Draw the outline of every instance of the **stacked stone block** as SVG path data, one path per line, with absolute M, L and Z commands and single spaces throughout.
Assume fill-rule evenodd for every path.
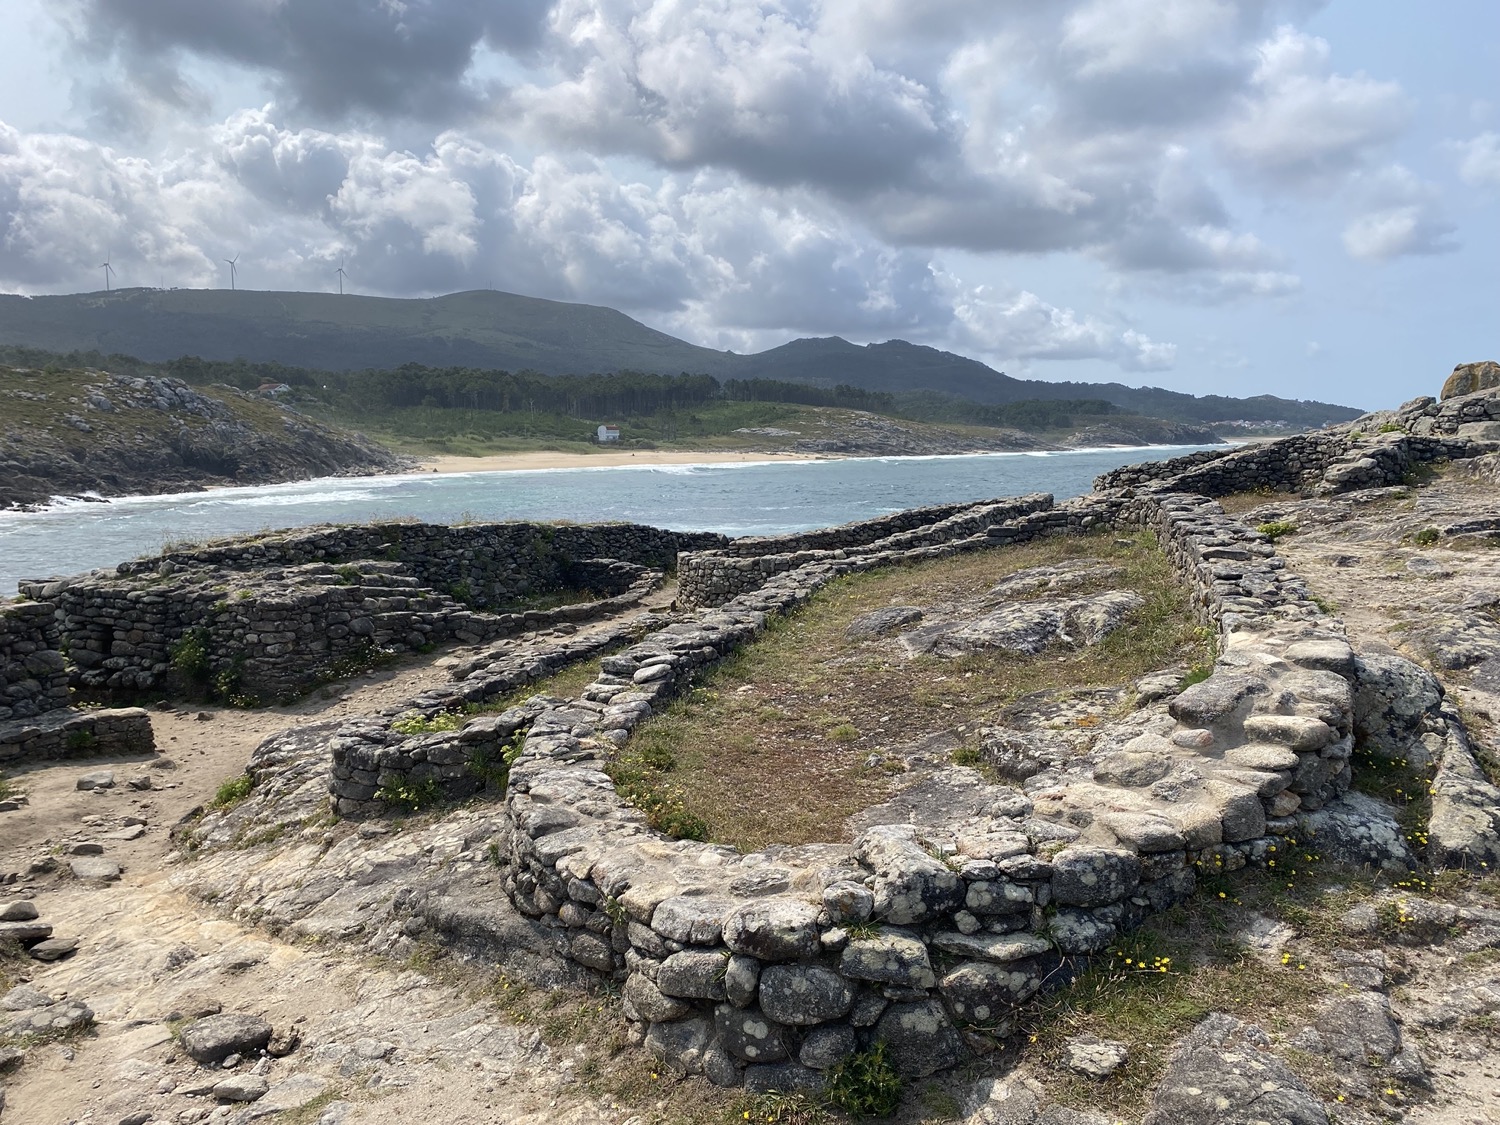
M 0 766 L 79 755 L 150 752 L 154 745 L 148 714 L 136 708 L 78 712 L 69 707 L 70 691 L 66 660 L 60 649 L 59 628 L 52 605 L 22 600 L 0 606 Z

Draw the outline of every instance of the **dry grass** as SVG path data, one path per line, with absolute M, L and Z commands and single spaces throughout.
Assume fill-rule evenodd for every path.
M 1302 496 L 1297 493 L 1275 492 L 1267 488 L 1262 490 L 1235 493 L 1215 498 L 1227 515 L 1236 516 L 1266 505 L 1281 502 L 1300 500 Z
M 1258 1025 L 1279 1042 L 1311 1022 L 1319 1004 L 1341 988 L 1334 978 L 1333 951 L 1371 943 L 1342 932 L 1337 920 L 1355 902 L 1368 900 L 1386 883 L 1378 878 L 1325 867 L 1315 853 L 1288 840 L 1277 868 L 1248 869 L 1227 875 L 1205 875 L 1193 900 L 1154 917 L 1094 960 L 1073 983 L 1035 1007 L 1023 1024 L 1017 1045 L 1055 1099 L 1067 1105 L 1104 1112 L 1112 1118 L 1138 1119 L 1162 1078 L 1176 1041 L 1209 1013 L 1222 1012 Z M 1064 1041 L 1082 1033 L 1127 1043 L 1128 1063 L 1105 1081 L 1094 1081 L 1071 1072 L 1064 1063 Z M 1290 927 L 1293 935 L 1281 956 L 1256 957 L 1237 938 L 1253 918 L 1267 918 Z M 1303 1079 L 1329 1101 L 1339 1092 L 1339 1077 L 1328 1059 L 1300 1055 L 1290 1060 Z
M 665 790 L 679 790 L 689 818 L 703 821 L 709 838 L 745 849 L 839 839 L 848 816 L 892 796 L 903 761 L 898 750 L 943 731 L 972 748 L 981 725 L 1000 719 L 1006 708 L 1030 693 L 1123 685 L 1153 669 L 1211 659 L 1208 642 L 1192 622 L 1184 590 L 1153 542 L 1097 535 L 1049 539 L 1020 547 L 985 551 L 849 577 L 831 584 L 797 615 L 776 621 L 762 638 L 709 671 L 687 696 L 636 730 L 625 757 Z M 1125 625 L 1093 648 L 1056 648 L 1034 657 L 997 653 L 946 660 L 930 657 L 908 658 L 893 638 L 851 641 L 844 631 L 853 618 L 876 608 L 902 604 L 933 606 L 970 600 L 1009 573 L 1077 558 L 1100 558 L 1125 568 L 1125 579 L 1103 586 L 1133 589 L 1147 600 Z

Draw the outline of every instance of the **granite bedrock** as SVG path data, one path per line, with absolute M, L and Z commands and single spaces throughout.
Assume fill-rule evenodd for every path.
M 702 545 L 718 558 L 777 559 L 742 589 L 702 589 L 704 604 L 601 661 L 599 676 L 575 699 L 491 717 L 489 738 L 517 746 L 497 849 L 509 898 L 552 931 L 559 951 L 583 968 L 615 978 L 647 1044 L 676 1069 L 755 1089 L 815 1087 L 831 1064 L 875 1040 L 886 1042 L 903 1075 L 932 1074 L 1008 1031 L 1017 1008 L 1149 913 L 1191 895 L 1199 873 L 1270 862 L 1293 839 L 1316 838 L 1325 856 L 1400 869 L 1414 862 L 1397 828 L 1375 805 L 1347 793 L 1353 745 L 1394 755 L 1422 746 L 1437 762 L 1430 858 L 1461 864 L 1499 855 L 1494 834 L 1474 827 L 1472 787 L 1444 784 L 1474 765 L 1457 716 L 1430 675 L 1400 659 L 1354 653 L 1337 618 L 1322 612 L 1264 536 L 1226 516 L 1210 496 L 1268 487 L 1333 492 L 1393 483 L 1418 463 L 1491 451 L 1487 435 L 1460 429 L 1500 414 L 1417 400 L 1389 433 L 1317 435 L 1100 478 L 1097 494 L 1058 506 L 1042 496 L 949 508 L 922 522 L 839 529 L 734 549 L 722 539 Z M 1150 527 L 1189 586 L 1196 614 L 1219 633 L 1222 651 L 1210 678 L 1185 690 L 1142 681 L 1138 709 L 1101 735 L 1095 751 L 1072 768 L 1021 788 L 987 785 L 975 771 L 949 770 L 956 815 L 946 822 L 875 826 L 853 842 L 753 852 L 660 837 L 617 794 L 603 767 L 637 724 L 703 666 L 756 637 L 771 616 L 796 610 L 833 577 L 879 566 L 1022 542 L 1040 535 Z M 443 736 L 392 739 L 369 760 L 376 783 L 421 775 Z M 363 787 L 341 791 L 336 769 L 332 800 L 349 816 L 389 811 Z M 331 565 L 326 559 L 285 557 L 274 566 Z M 1440 829 L 1445 799 L 1458 811 L 1448 837 Z

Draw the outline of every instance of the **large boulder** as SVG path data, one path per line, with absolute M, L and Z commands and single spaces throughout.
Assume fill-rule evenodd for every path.
M 179 1037 L 184 1052 L 198 1063 L 216 1066 L 231 1054 L 244 1055 L 265 1048 L 272 1035 L 271 1025 L 261 1017 L 244 1014 L 225 1013 L 205 1017 L 194 1021 L 182 1029 Z
M 1500 364 L 1493 361 L 1481 361 L 1457 365 L 1444 384 L 1440 396 L 1442 400 L 1500 387 Z

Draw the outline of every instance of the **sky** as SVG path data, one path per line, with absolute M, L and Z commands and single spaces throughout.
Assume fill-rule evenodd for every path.
M 703 346 L 748 353 L 803 336 L 909 340 L 973 356 L 1015 377 L 1145 384 L 1202 394 L 1272 394 L 1381 409 L 1438 389 L 1455 363 L 1500 357 L 1500 92 L 1500 4 L 1472 0 L 729 0 L 0 0 L 0 292 L 35 294 L 93 291 L 112 285 L 228 288 L 231 257 L 241 288 L 337 291 L 341 265 L 348 292 L 417 297 L 482 287 L 613 307 Z

